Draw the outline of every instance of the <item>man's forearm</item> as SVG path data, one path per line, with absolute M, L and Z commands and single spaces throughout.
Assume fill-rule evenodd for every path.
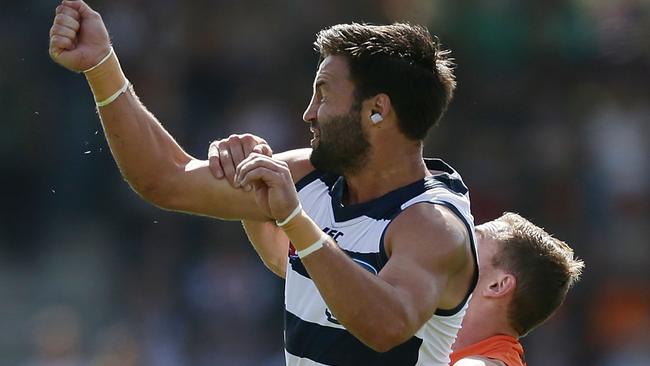
M 324 247 L 301 259 L 304 265 L 330 310 L 340 323 L 352 334 L 370 347 L 378 351 L 386 351 L 408 339 L 418 328 L 407 306 L 397 288 L 388 283 L 378 276 L 374 275 L 363 269 L 347 256 L 332 239 L 328 237 Z M 304 249 L 324 234 L 306 214 L 303 213 L 284 228 L 289 238 L 298 252 Z
M 288 259 L 289 241 L 285 234 L 271 221 L 260 221 L 244 220 L 242 223 L 250 242 L 266 266 L 277 275 L 282 278 L 286 278 L 286 268 Z
M 152 114 L 148 112 L 135 95 L 129 93 L 115 102 L 110 107 L 100 108 L 100 114 L 104 131 L 113 156 L 123 176 L 135 191 L 154 204 L 165 206 L 165 201 L 175 189 L 173 183 L 173 175 L 183 171 L 192 158 L 183 151 Z
M 397 289 L 379 277 L 363 269 L 346 255 L 332 240 L 325 248 L 303 259 L 303 263 L 326 303 L 330 311 L 347 330 L 364 343 L 375 350 L 381 352 L 387 351 L 409 339 L 417 329 L 412 326 L 414 319 L 410 319 L 408 310 Z
M 173 174 L 183 169 L 192 159 L 180 147 L 150 112 L 142 104 L 132 90 L 127 90 L 108 105 L 98 108 L 106 138 L 116 162 L 123 176 L 136 191 L 146 199 L 157 205 L 164 206 L 174 187 L 170 182 Z M 97 102 L 107 99 L 127 81 L 120 67 L 117 57 L 113 54 L 107 61 L 85 75 Z

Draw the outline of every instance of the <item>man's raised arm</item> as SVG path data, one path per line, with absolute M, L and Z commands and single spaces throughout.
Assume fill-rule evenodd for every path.
M 101 119 L 102 125 L 112 153 L 122 174 L 134 190 L 149 202 L 166 209 L 182 211 L 226 219 L 268 219 L 257 207 L 253 193 L 240 189 L 234 189 L 224 180 L 214 180 L 209 171 L 208 162 L 194 159 L 183 150 L 150 112 L 144 107 L 135 94 L 121 68 L 117 57 L 110 44 L 108 33 L 100 15 L 81 0 L 75 1 L 64 1 L 57 8 L 50 34 L 49 52 L 54 61 L 73 71 L 84 73 L 93 93 Z

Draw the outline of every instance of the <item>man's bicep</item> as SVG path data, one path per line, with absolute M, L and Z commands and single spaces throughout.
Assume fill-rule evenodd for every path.
M 447 213 L 431 204 L 414 205 L 399 216 L 391 223 L 386 234 L 385 244 L 389 259 L 386 265 L 379 274 L 383 279 L 395 287 L 404 297 L 407 307 L 422 325 L 435 313 L 437 308 L 442 307 L 447 296 L 445 292 L 455 270 L 456 262 L 463 256 L 464 236 L 456 230 L 465 230 L 455 225 L 450 225 Z
M 183 166 L 164 184 L 156 185 L 165 191 L 155 194 L 156 197 L 162 197 L 158 200 L 160 206 L 167 209 L 201 215 L 228 220 L 270 220 L 257 206 L 253 192 L 247 192 L 240 188 L 233 188 L 226 179 L 215 179 L 209 169 L 209 161 L 192 159 L 188 156 L 190 160 Z M 286 162 L 290 168 L 295 183 L 308 174 L 314 169 L 309 160 L 311 149 L 297 149 L 277 154 L 273 157 Z
M 209 170 L 209 161 L 192 159 L 173 177 L 173 181 L 167 185 L 171 191 L 167 194 L 163 194 L 170 200 L 164 203 L 164 208 L 228 220 L 267 220 L 271 218 L 260 211 L 256 203 L 253 192 L 247 192 L 240 188 L 235 188 L 225 179 L 216 179 Z M 296 149 L 273 155 L 277 159 L 287 162 L 295 183 L 314 170 L 309 159 L 312 149 Z
M 241 188 L 233 188 L 226 179 L 215 179 L 209 170 L 209 161 L 192 160 L 168 182 L 169 190 L 166 194 L 169 198 L 163 206 L 167 209 L 212 217 L 227 220 L 239 220 L 243 219 L 256 220 L 268 220 L 269 218 L 258 208 L 253 191 L 246 191 Z
M 402 255 L 399 253 L 394 253 L 394 255 L 379 273 L 380 277 L 394 288 L 403 304 L 408 317 L 412 322 L 412 327 L 415 331 L 420 328 L 434 314 L 446 282 L 446 278 L 426 267 L 422 265 L 420 261 L 409 255 Z

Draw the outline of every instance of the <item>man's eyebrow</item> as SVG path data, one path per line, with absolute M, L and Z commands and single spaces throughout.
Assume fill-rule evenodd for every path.
M 326 84 L 326 81 L 322 79 L 315 81 L 314 87 L 315 89 L 319 89 L 321 87 Z

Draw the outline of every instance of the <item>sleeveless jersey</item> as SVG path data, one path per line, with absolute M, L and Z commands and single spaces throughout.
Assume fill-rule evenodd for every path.
M 300 201 L 305 211 L 321 229 L 335 240 L 341 249 L 363 268 L 374 274 L 378 273 L 388 260 L 384 247 L 384 235 L 389 224 L 401 212 L 412 205 L 420 203 L 438 204 L 449 208 L 464 222 L 470 237 L 472 251 L 474 255 L 475 275 L 465 299 L 455 309 L 437 309 L 435 313 L 410 340 L 384 353 L 379 353 L 366 346 L 346 330 L 331 313 L 294 250 L 290 250 L 286 273 L 285 292 L 285 352 L 287 365 L 298 366 L 313 365 L 360 366 L 401 365 L 449 365 L 451 349 L 466 310 L 469 298 L 478 277 L 478 261 L 476 253 L 473 218 L 470 211 L 468 190 L 458 173 L 440 159 L 426 160 L 428 169 L 438 171 L 436 174 L 397 189 L 370 201 L 356 205 L 344 206 L 342 200 L 346 186 L 344 177 L 315 171 L 296 183 Z

